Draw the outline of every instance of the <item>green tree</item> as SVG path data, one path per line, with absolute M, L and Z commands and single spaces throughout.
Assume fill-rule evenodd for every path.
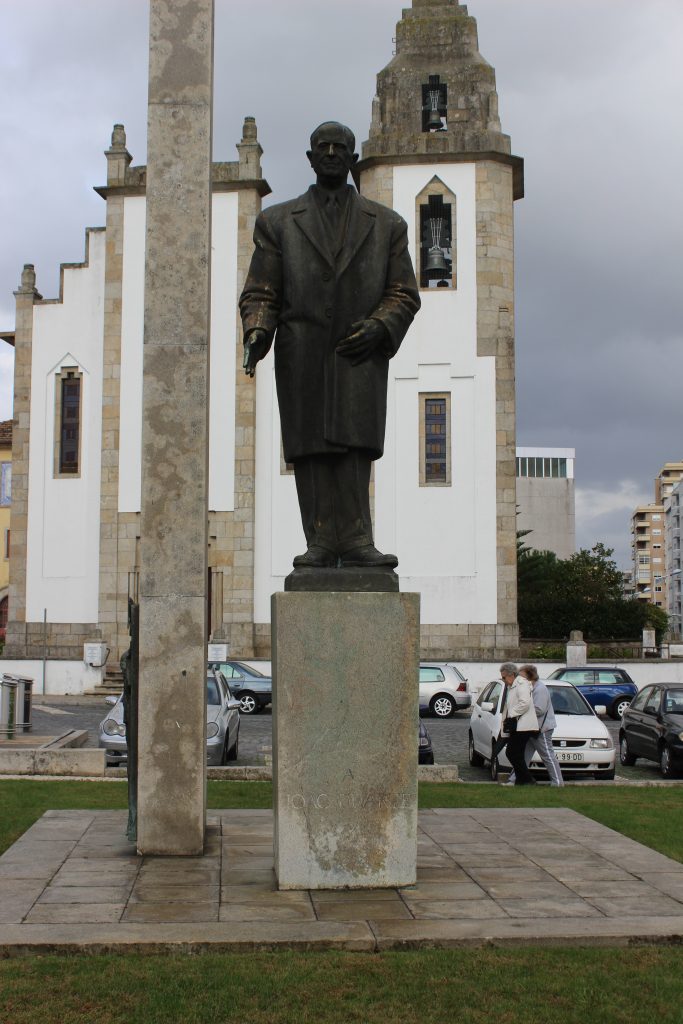
M 518 616 L 522 636 L 564 640 L 572 629 L 580 629 L 587 639 L 640 639 L 643 626 L 650 622 L 660 635 L 666 629 L 668 618 L 660 608 L 634 599 L 625 599 L 622 595 L 622 575 L 612 558 L 613 550 L 598 542 L 591 550 L 581 549 L 568 559 L 559 560 L 550 552 L 535 552 L 523 543 L 523 535 L 518 535 Z

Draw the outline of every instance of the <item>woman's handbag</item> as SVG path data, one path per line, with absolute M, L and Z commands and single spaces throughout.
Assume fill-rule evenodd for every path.
M 516 732 L 517 730 L 518 719 L 515 717 L 506 717 L 503 722 L 502 728 L 502 732 L 509 736 Z

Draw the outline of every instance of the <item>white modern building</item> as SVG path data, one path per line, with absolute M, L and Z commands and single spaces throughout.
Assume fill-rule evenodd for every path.
M 517 525 L 519 531 L 530 531 L 524 538 L 525 545 L 539 551 L 552 551 L 561 559 L 567 559 L 576 552 L 575 525 L 575 448 L 564 448 L 518 447 L 516 461 Z
M 410 245 L 421 291 L 422 309 L 390 367 L 386 450 L 373 475 L 376 544 L 399 555 L 400 589 L 421 593 L 422 651 L 425 656 L 508 657 L 517 648 L 516 577 L 513 201 L 523 195 L 523 166 L 500 127 L 494 70 L 479 53 L 475 19 L 456 0 L 413 0 L 396 28 L 396 56 L 378 76 L 368 141 L 363 144 L 355 181 L 363 194 L 396 209 L 408 221 Z M 123 127 L 116 125 L 107 152 L 107 184 L 96 189 L 106 203 L 106 226 L 87 230 L 85 262 L 63 267 L 59 299 L 42 299 L 32 266 L 25 266 L 17 294 L 16 328 L 1 335 L 16 347 L 11 568 L 6 658 L 82 662 L 85 642 L 100 641 L 114 665 L 127 645 L 127 599 L 136 597 L 140 554 L 141 437 L 145 194 L 146 167 L 132 165 Z M 251 255 L 253 224 L 269 187 L 262 177 L 255 121 L 247 117 L 236 163 L 213 164 L 210 440 L 209 592 L 211 637 L 228 639 L 235 657 L 270 656 L 270 594 L 281 589 L 294 557 L 304 546 L 292 471 L 283 461 L 271 354 L 259 367 L 254 381 L 244 376 L 236 305 Z M 567 485 L 574 474 L 550 482 Z

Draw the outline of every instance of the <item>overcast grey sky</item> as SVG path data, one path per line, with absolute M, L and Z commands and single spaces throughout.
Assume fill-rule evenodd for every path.
M 653 478 L 664 461 L 683 458 L 682 192 L 683 4 L 677 0 L 473 0 L 467 6 L 478 22 L 481 53 L 496 67 L 502 126 L 512 137 L 513 152 L 526 158 L 526 198 L 516 204 L 518 444 L 577 448 L 577 541 L 585 547 L 600 539 L 615 548 L 621 565 L 629 566 L 629 515 L 637 502 L 653 500 Z M 105 180 L 105 157 L 113 122 L 124 122 L 134 163 L 145 163 L 148 0 L 0 0 L 0 136 L 3 140 L 0 179 L 0 328 L 14 327 L 14 292 L 24 262 L 36 264 L 38 288 L 46 298 L 58 295 L 60 263 L 83 259 L 85 227 L 104 223 L 104 203 L 91 189 Z M 264 170 L 277 202 L 306 188 L 310 175 L 304 154 L 310 129 L 325 118 L 340 119 L 354 128 L 359 142 L 367 137 L 376 73 L 390 60 L 401 0 L 262 0 L 253 4 L 216 0 L 214 159 L 234 160 L 244 115 L 255 115 L 264 151 Z M 12 350 L 0 342 L 0 420 L 11 416 Z

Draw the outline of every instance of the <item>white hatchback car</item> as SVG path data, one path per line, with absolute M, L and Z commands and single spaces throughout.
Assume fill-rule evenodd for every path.
M 438 717 L 451 717 L 457 711 L 470 708 L 471 699 L 467 680 L 452 662 L 421 662 L 419 669 L 419 706 L 421 712 L 429 711 Z
M 594 710 L 572 684 L 558 680 L 543 680 L 549 689 L 557 723 L 553 736 L 553 744 L 560 766 L 568 772 L 591 776 L 600 780 L 610 780 L 615 778 L 615 747 L 607 728 L 597 715 L 606 713 L 606 709 L 598 707 Z M 497 780 L 499 768 L 510 768 L 504 749 L 497 757 L 492 754 L 500 734 L 502 712 L 506 696 L 506 686 L 501 680 L 488 683 L 473 706 L 468 739 L 469 763 L 473 766 L 482 766 L 488 761 L 493 780 Z M 535 751 L 530 768 L 544 770 L 539 756 Z

